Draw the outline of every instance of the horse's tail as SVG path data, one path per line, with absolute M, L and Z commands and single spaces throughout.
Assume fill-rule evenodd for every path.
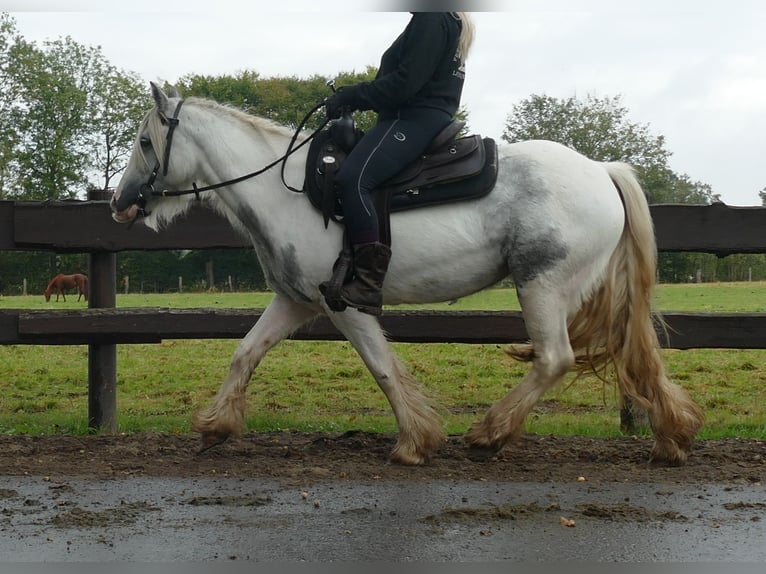
M 657 440 L 655 456 L 682 462 L 693 438 L 703 421 L 703 413 L 683 389 L 668 380 L 659 349 L 660 345 L 652 314 L 652 304 L 656 279 L 656 263 L 657 253 L 653 224 L 646 198 L 631 166 L 617 161 L 603 164 L 622 198 L 625 211 L 625 223 L 621 238 L 609 261 L 602 284 L 569 323 L 570 341 L 576 357 L 576 368 L 580 373 L 593 372 L 602 378 L 613 368 L 621 395 L 648 411 Z M 658 325 L 664 329 L 664 321 L 656 314 Z
M 80 292 L 84 297 L 86 302 L 88 299 L 88 278 L 85 274 L 80 274 L 80 285 L 77 286 Z

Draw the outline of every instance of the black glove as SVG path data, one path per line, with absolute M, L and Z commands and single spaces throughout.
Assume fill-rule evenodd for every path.
M 346 109 L 352 111 L 359 108 L 357 90 L 355 86 L 349 86 L 340 88 L 325 100 L 325 104 L 326 114 L 329 119 L 336 119 L 340 117 Z

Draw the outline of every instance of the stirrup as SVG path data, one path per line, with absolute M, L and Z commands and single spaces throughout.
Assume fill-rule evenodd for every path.
M 349 299 L 342 299 L 341 302 L 344 306 L 352 307 L 360 312 L 376 317 L 381 316 L 383 311 L 382 306 L 378 307 L 356 303 L 355 303 Z

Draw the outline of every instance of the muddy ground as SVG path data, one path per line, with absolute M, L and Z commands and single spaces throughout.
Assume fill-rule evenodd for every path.
M 451 437 L 428 465 L 409 469 L 387 462 L 396 437 L 364 433 L 318 434 L 282 432 L 249 434 L 198 455 L 198 437 L 151 434 L 75 437 L 0 436 L 0 560 L 44 562 L 136 560 L 145 561 L 494 561 L 766 561 L 766 503 L 762 486 L 766 473 L 766 440 L 699 440 L 684 467 L 649 465 L 650 438 L 593 439 L 555 436 L 527 436 L 492 460 L 473 461 L 459 437 Z
M 621 482 L 733 483 L 755 485 L 766 480 L 766 441 L 731 439 L 697 441 L 685 467 L 675 467 L 650 464 L 651 438 L 621 438 L 599 439 L 557 436 L 526 436 L 494 458 L 481 462 L 472 460 L 460 437 L 452 437 L 426 466 L 411 468 L 390 464 L 388 458 L 396 436 L 353 432 L 338 434 L 311 434 L 291 432 L 248 433 L 198 455 L 197 435 L 132 434 L 126 435 L 74 437 L 70 436 L 0 436 L 0 475 L 35 475 L 56 477 L 113 478 L 136 477 L 231 477 L 273 479 L 286 486 L 322 481 L 417 480 L 569 482 L 581 477 L 594 481 Z

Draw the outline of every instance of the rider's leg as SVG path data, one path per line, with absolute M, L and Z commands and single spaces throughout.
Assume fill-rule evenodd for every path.
M 373 191 L 422 153 L 435 136 L 452 118 L 437 110 L 411 110 L 397 118 L 381 120 L 365 135 L 351 152 L 338 173 L 336 181 L 340 189 L 345 223 L 348 230 L 354 253 L 355 278 L 341 289 L 341 298 L 346 304 L 367 313 L 378 315 L 382 312 L 382 287 L 391 255 L 390 247 L 381 243 L 376 210 L 371 195 Z

